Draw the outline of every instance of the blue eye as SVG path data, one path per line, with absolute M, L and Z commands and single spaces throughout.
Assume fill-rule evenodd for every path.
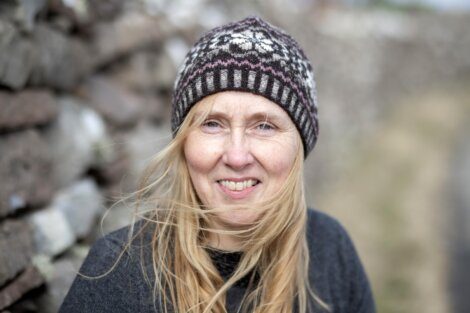
M 202 126 L 212 128 L 218 127 L 221 125 L 217 122 L 212 120 L 207 120 L 209 121 L 205 121 L 202 125 Z
M 271 124 L 267 123 L 261 123 L 257 125 L 258 128 L 262 130 L 273 130 L 274 128 Z

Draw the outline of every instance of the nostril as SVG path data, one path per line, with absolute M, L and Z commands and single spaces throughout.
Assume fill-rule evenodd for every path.
M 230 149 L 225 152 L 225 153 L 222 159 L 227 166 L 234 168 L 242 168 L 252 163 L 254 158 L 253 157 L 249 151 L 241 149 Z

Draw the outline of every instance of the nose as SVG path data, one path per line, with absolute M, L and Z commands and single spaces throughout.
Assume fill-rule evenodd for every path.
M 230 136 L 228 136 L 225 146 L 224 153 L 222 159 L 225 165 L 235 170 L 241 170 L 248 166 L 254 162 L 254 158 L 252 153 L 249 140 L 241 129 L 232 131 Z

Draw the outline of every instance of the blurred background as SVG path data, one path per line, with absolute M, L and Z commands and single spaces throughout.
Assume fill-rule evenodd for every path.
M 305 163 L 305 176 L 309 205 L 337 217 L 351 234 L 369 276 L 379 313 L 465 313 L 470 311 L 470 62 L 470 1 L 466 0 L 260 0 L 256 1 L 174 0 L 0 0 L 0 312 L 56 312 L 90 246 L 99 236 L 130 223 L 131 209 L 124 203 L 113 205 L 120 196 L 135 189 L 136 180 L 145 163 L 170 140 L 169 113 L 170 96 L 177 69 L 188 49 L 205 30 L 254 13 L 285 29 L 299 41 L 314 65 L 319 96 L 320 134 L 317 146 Z

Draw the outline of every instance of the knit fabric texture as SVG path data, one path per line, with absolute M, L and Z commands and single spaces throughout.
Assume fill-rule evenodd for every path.
M 154 289 L 155 278 L 153 264 L 153 252 L 151 248 L 154 231 L 153 227 L 143 228 L 138 222 L 133 229 L 129 227 L 121 229 L 98 240 L 91 249 L 79 272 L 84 275 L 77 275 L 58 313 L 131 313 L 164 313 L 159 307 L 160 292 Z M 375 305 L 367 276 L 353 244 L 348 234 L 338 221 L 319 211 L 308 209 L 307 240 L 309 252 L 309 281 L 318 296 L 332 308 L 328 312 L 316 304 L 307 313 L 375 313 Z M 211 260 L 226 281 L 236 269 L 241 256 L 231 252 L 226 253 L 216 250 L 208 250 Z M 247 282 L 249 279 L 244 278 L 227 291 L 226 306 L 228 313 L 237 313 L 245 295 L 249 290 Z M 128 240 L 134 238 L 130 246 Z
M 313 148 L 317 140 L 319 128 L 317 114 L 317 105 L 316 90 L 313 69 L 305 54 L 298 44 L 291 36 L 281 29 L 270 24 L 258 17 L 252 16 L 245 19 L 215 28 L 201 37 L 188 53 L 178 73 L 173 92 L 171 126 L 174 135 L 193 105 L 206 96 L 226 90 L 235 90 L 249 92 L 263 96 L 281 106 L 289 115 L 296 126 L 303 141 L 305 158 Z

